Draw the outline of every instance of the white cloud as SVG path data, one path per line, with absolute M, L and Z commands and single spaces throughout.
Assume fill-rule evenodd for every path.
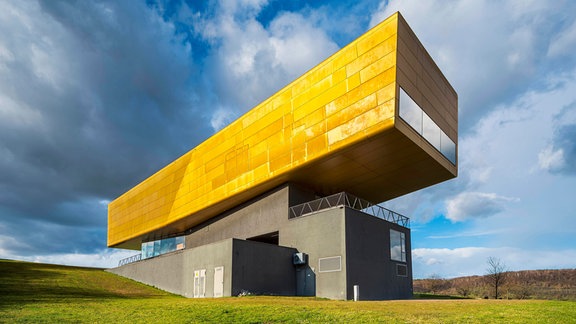
M 321 62 L 322 60 L 338 50 L 337 45 L 322 31 L 311 24 L 310 20 L 300 14 L 292 13 L 285 13 L 280 15 L 270 23 L 270 30 L 271 36 L 270 43 L 274 49 L 275 57 L 280 66 L 289 73 L 293 78 L 297 76 L 313 66 Z
M 210 121 L 212 127 L 215 133 L 221 129 L 227 125 L 237 117 L 234 112 L 224 108 L 220 108 L 214 112 Z
M 190 78 L 195 67 L 190 58 L 191 46 L 175 33 L 175 25 L 165 20 L 143 2 L 120 2 L 108 1 L 71 3 L 63 1 L 24 1 L 20 2 L 0 2 L 0 128 L 0 221 L 3 228 L 0 243 L 0 256 L 62 255 L 75 250 L 80 255 L 89 255 L 106 247 L 106 207 L 101 201 L 109 201 L 182 153 L 210 133 L 209 123 L 198 116 L 198 108 L 192 100 L 196 79 Z
M 568 56 L 573 56 L 573 50 L 576 46 L 576 19 L 571 25 L 564 30 L 553 37 L 550 47 L 549 46 L 547 55 L 551 57 Z
M 438 264 L 442 264 L 443 262 L 437 259 L 432 257 L 433 258 L 430 258 L 426 259 L 425 264 L 429 266 L 432 265 Z
M 349 29 L 360 35 L 369 4 L 341 5 L 345 18 L 336 19 L 307 6 L 299 12 L 279 12 L 265 23 L 259 20 L 267 0 L 210 2 L 205 12 L 194 12 L 194 5 L 183 5 L 177 19 L 194 25 L 186 32 L 167 15 L 170 5 L 155 4 L 162 15 L 142 2 L 8 2 L 0 3 L 0 133 L 0 216 L 3 236 L 0 240 L 0 255 L 27 256 L 44 254 L 64 260 L 87 259 L 105 243 L 105 203 L 130 187 L 270 95 L 338 49 L 331 36 L 353 39 L 338 33 Z M 485 246 L 531 246 L 550 250 L 561 242 L 571 251 L 576 220 L 573 216 L 576 204 L 570 195 L 576 182 L 575 147 L 576 86 L 573 54 L 576 50 L 574 39 L 576 2 L 516 1 L 437 1 L 393 0 L 387 5 L 385 0 L 372 18 L 373 24 L 399 9 L 459 93 L 460 103 L 460 177 L 391 202 L 398 211 L 423 224 L 446 211 L 451 198 L 453 219 L 471 219 L 457 225 L 468 226 L 459 238 L 468 240 L 486 238 Z M 428 266 L 451 272 L 465 254 L 461 251 L 428 257 Z M 464 245 L 458 238 L 446 243 L 452 248 Z M 559 255 L 550 253 L 540 256 L 551 262 Z M 472 220 L 491 215 L 490 222 Z M 520 197 L 520 203 L 511 202 L 509 197 Z M 66 253 L 78 246 L 78 254 Z M 321 12 L 335 9 L 327 4 Z
M 511 228 L 505 228 L 500 227 L 492 229 L 481 231 L 477 230 L 473 231 L 460 231 L 456 232 L 454 231 L 449 234 L 443 235 L 430 235 L 426 238 L 435 239 L 455 239 L 464 238 L 489 236 L 507 233 L 511 232 Z
M 548 146 L 541 151 L 538 155 L 538 163 L 541 169 L 548 171 L 553 171 L 561 169 L 565 166 L 566 162 L 564 158 L 564 150 L 560 148 L 555 150 L 552 146 Z
M 379 8 L 372 16 L 372 25 L 399 10 L 455 88 L 459 95 L 459 174 L 458 178 L 391 201 L 387 205 L 409 216 L 416 222 L 426 222 L 445 212 L 447 200 L 463 192 L 493 192 L 506 197 L 523 197 L 524 193 L 537 187 L 536 183 L 544 181 L 533 172 L 538 162 L 538 155 L 546 146 L 561 147 L 552 142 L 554 130 L 553 120 L 558 111 L 573 100 L 576 89 L 574 65 L 562 60 L 549 60 L 546 55 L 551 35 L 567 32 L 573 23 L 576 3 L 564 4 L 534 1 L 527 2 L 509 1 L 498 2 L 454 0 L 449 5 L 441 1 L 382 1 Z
M 412 251 L 414 274 L 414 278 L 428 278 L 434 275 L 440 274 L 445 278 L 474 275 L 485 275 L 487 267 L 486 261 L 488 257 L 494 257 L 498 258 L 512 271 L 528 269 L 557 269 L 572 268 L 576 267 L 576 249 L 536 250 L 530 250 L 507 247 L 494 248 L 476 247 L 463 247 L 452 249 L 426 249 L 428 248 L 415 249 Z
M 576 160 L 576 120 L 568 120 L 570 112 L 565 109 L 557 120 L 559 125 L 556 125 L 552 143 L 543 149 L 538 155 L 538 164 L 541 169 L 551 173 L 567 176 L 572 176 L 576 175 L 576 163 L 573 162 Z M 576 100 L 574 105 L 569 106 L 572 112 L 576 112 Z
M 518 59 L 521 63 L 526 57 L 514 58 L 514 51 L 501 51 L 497 45 L 490 54 L 481 49 L 486 43 L 476 38 L 477 44 L 461 43 L 460 35 L 449 37 L 458 30 L 444 32 L 442 28 L 448 24 L 474 30 L 474 23 L 455 24 L 451 15 L 461 9 L 456 6 L 437 8 L 440 12 L 447 11 L 447 15 L 440 15 L 446 22 L 418 18 L 424 16 L 426 10 L 418 11 L 413 1 L 402 1 L 408 8 L 404 15 L 444 71 L 458 66 L 460 75 L 454 79 L 447 75 L 459 92 L 461 115 L 459 147 L 459 175 L 457 179 L 419 191 L 391 202 L 392 208 L 411 217 L 414 224 L 419 223 L 418 232 L 414 231 L 413 246 L 446 246 L 446 250 L 439 249 L 424 259 L 415 260 L 415 272 L 424 277 L 434 274 L 453 276 L 465 274 L 483 274 L 486 256 L 497 255 L 504 259 L 508 250 L 515 260 L 508 262 L 516 270 L 524 269 L 574 267 L 575 263 L 561 254 L 574 256 L 574 237 L 576 201 L 571 195 L 576 182 L 576 131 L 576 69 L 571 60 L 549 60 L 545 55 L 549 40 L 539 35 L 536 26 L 545 22 L 554 24 L 551 14 L 560 11 L 554 7 L 527 15 L 519 13 L 527 21 L 534 21 L 534 26 L 525 26 L 514 42 L 535 43 L 530 48 L 519 46 L 519 49 L 532 51 L 533 61 L 524 62 L 524 69 L 540 71 L 536 74 L 512 77 L 508 88 L 496 86 L 488 79 L 482 80 L 483 73 L 504 78 L 512 76 L 507 65 Z M 481 9 L 479 20 L 493 19 L 495 25 L 511 24 L 501 30 L 516 31 L 514 17 L 508 20 L 504 18 L 508 6 L 504 5 L 501 12 L 488 19 Z M 442 55 L 452 53 L 459 45 L 468 48 L 460 54 L 465 60 L 443 63 Z M 470 261 L 460 249 L 472 245 L 477 247 L 478 261 Z M 466 102 L 478 95 L 496 98 L 491 105 Z M 509 37 L 495 32 L 493 42 L 512 48 L 503 38 Z M 430 220 L 441 215 L 459 224 L 443 225 L 442 219 L 426 224 Z M 574 16 L 575 11 L 566 9 L 559 17 Z M 474 105 L 476 113 L 471 119 L 467 109 Z M 499 97 L 492 91 L 497 88 L 507 97 Z M 484 1 L 470 6 L 489 6 Z M 529 37 L 524 33 L 527 27 L 533 34 Z M 427 2 L 421 5 L 428 9 L 433 5 Z M 466 63 L 469 59 L 483 64 Z M 567 31 L 561 23 L 558 30 Z M 445 37 L 439 40 L 431 33 Z M 555 35 L 559 31 L 555 30 L 546 35 Z M 493 63 L 503 58 L 508 62 Z M 478 75 L 476 69 L 486 69 Z M 502 251 L 497 246 L 509 247 Z
M 428 1 L 408 0 L 381 1 L 379 10 L 373 14 L 371 24 L 374 25 L 396 11 L 400 11 L 458 93 L 460 104 L 460 125 L 464 127 L 464 132 L 486 113 L 494 110 L 499 103 L 508 102 L 514 99 L 528 87 L 537 86 L 544 74 L 561 72 L 566 68 L 561 61 L 546 61 L 551 58 L 545 54 L 550 44 L 562 44 L 562 53 L 573 53 L 576 49 L 576 42 L 562 40 L 572 39 L 574 15 L 576 11 L 576 3 L 536 1 L 474 1 L 456 0 L 448 2 L 437 0 Z M 550 39 L 560 33 L 561 40 L 554 42 Z
M 37 127 L 42 128 L 42 123 L 43 119 L 42 114 L 40 111 L 30 107 L 26 104 L 21 102 L 16 102 L 15 98 L 11 98 L 7 95 L 3 93 L 0 93 L 0 120 L 9 121 L 12 127 L 20 128 Z
M 114 249 L 107 249 L 92 253 L 73 253 L 51 254 L 46 254 L 34 256 L 3 255 L 4 258 L 32 262 L 54 264 L 61 264 L 65 265 L 102 268 L 112 268 L 117 267 L 120 260 L 130 257 L 138 253 L 137 251 Z
M 231 115 L 239 116 L 336 51 L 338 47 L 317 24 L 312 14 L 305 16 L 300 13 L 287 12 L 279 13 L 266 27 L 256 19 L 261 7 L 239 3 L 232 5 L 226 4 L 215 16 L 204 20 L 195 25 L 199 33 L 214 45 L 208 60 L 207 73 L 211 80 L 217 80 L 212 86 L 219 105 L 227 107 Z M 215 111 L 212 120 L 222 120 L 222 111 Z
M 226 14 L 234 14 L 241 13 L 241 14 L 253 16 L 260 12 L 261 8 L 269 2 L 266 0 L 239 0 L 235 1 L 223 0 L 219 0 L 218 2 L 221 10 Z
M 505 210 L 507 203 L 519 200 L 518 199 L 501 196 L 494 193 L 470 192 L 464 192 L 447 201 L 447 210 L 446 217 L 454 222 L 480 218 L 486 218 L 496 214 Z

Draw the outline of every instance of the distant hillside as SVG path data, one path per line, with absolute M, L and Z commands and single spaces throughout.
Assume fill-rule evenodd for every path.
M 576 269 L 564 269 L 562 270 L 531 270 L 507 272 L 505 282 L 500 289 L 502 298 L 519 299 L 539 299 L 562 300 L 576 300 Z M 487 284 L 484 276 L 470 276 L 450 279 L 445 279 L 436 277 L 425 279 L 420 279 L 414 280 L 414 293 L 429 293 L 443 295 L 456 295 L 468 297 L 478 297 L 483 298 L 487 296 L 492 296 L 491 287 Z

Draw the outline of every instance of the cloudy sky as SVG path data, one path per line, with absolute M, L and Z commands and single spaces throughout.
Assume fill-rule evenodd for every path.
M 135 251 L 106 249 L 107 203 L 184 153 L 397 10 L 401 12 L 460 96 L 459 178 L 383 204 L 411 217 L 414 272 L 416 279 L 435 275 L 446 277 L 485 273 L 487 256 L 499 257 L 511 270 L 576 267 L 576 1 L 391 0 L 317 1 L 250 0 L 232 1 L 0 1 L 0 258 L 80 265 L 110 267 Z

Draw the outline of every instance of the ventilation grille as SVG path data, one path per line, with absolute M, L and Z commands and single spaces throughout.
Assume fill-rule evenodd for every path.
M 341 256 L 336 256 L 334 257 L 319 258 L 319 272 L 330 272 L 341 271 Z
M 407 276 L 407 266 L 402 264 L 396 264 L 397 275 L 400 276 Z

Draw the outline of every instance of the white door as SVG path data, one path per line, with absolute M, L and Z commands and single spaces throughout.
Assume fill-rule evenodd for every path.
M 200 298 L 205 297 L 205 282 L 206 270 L 204 269 L 202 270 L 195 270 L 194 273 L 194 292 L 193 297 L 196 298 Z
M 223 296 L 224 276 L 224 268 L 225 267 L 221 266 L 220 267 L 216 267 L 214 270 L 214 297 L 221 297 Z

